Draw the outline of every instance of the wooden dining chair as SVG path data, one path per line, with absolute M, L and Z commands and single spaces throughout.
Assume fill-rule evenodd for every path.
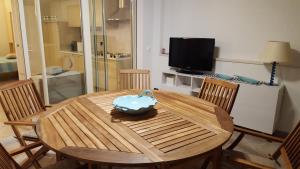
M 205 78 L 203 82 L 200 90 L 199 97 L 200 98 L 207 101 L 212 103 L 220 107 L 225 110 L 228 114 L 231 114 L 232 109 L 234 105 L 239 88 L 239 84 L 237 84 L 226 81 L 213 78 Z M 245 136 L 246 135 L 250 135 L 258 137 L 262 137 L 268 140 L 279 142 L 281 142 L 284 140 L 281 138 L 275 137 L 271 135 L 269 135 L 253 130 L 243 127 L 235 125 L 234 126 L 234 131 L 239 132 L 239 134 L 237 138 L 226 148 L 229 149 L 234 149 L 241 141 Z
M 239 89 L 239 84 L 236 84 L 232 83 L 222 80 L 211 78 L 205 78 L 202 84 L 202 86 L 199 94 L 199 98 L 200 98 L 207 101 L 212 103 L 220 107 L 225 110 L 228 114 L 231 114 L 231 111 L 234 105 L 235 100 Z M 283 139 L 262 133 L 249 129 L 235 125 L 234 126 L 234 131 L 239 132 L 239 134 L 237 138 L 225 149 L 229 150 L 233 150 L 241 141 L 244 137 L 246 135 L 250 135 L 263 138 L 272 141 L 278 142 L 282 142 L 284 140 Z M 202 167 L 202 169 L 207 168 L 209 162 L 208 158 L 204 163 Z
M 15 156 L 25 152 L 30 149 L 36 148 L 40 145 L 36 142 L 21 149 L 16 150 L 11 153 L 7 152 L 5 148 L 4 148 L 2 144 L 0 144 L 0 169 L 26 169 L 30 167 L 35 159 L 39 158 L 44 152 L 46 150 L 48 150 L 44 147 L 41 147 L 36 153 L 24 162 L 22 164 L 18 164 L 13 158 L 13 156 Z M 80 165 L 77 161 L 67 160 L 61 160 L 55 164 L 42 168 L 45 169 L 82 169 L 86 167 L 82 165 Z
M 234 104 L 239 88 L 239 84 L 232 83 L 222 80 L 215 79 L 211 78 L 205 78 L 202 84 L 199 95 L 198 97 L 214 104 L 225 110 L 228 114 L 230 114 Z
M 119 89 L 140 89 L 138 90 L 146 89 L 150 89 L 150 72 L 149 70 L 139 69 L 122 69 L 123 70 L 120 70 L 119 86 L 120 84 Z
M 254 168 L 269 169 L 278 167 L 278 163 L 277 161 L 280 156 L 284 165 L 280 167 L 282 168 L 289 169 L 299 169 L 300 167 L 300 120 L 297 125 L 293 131 L 286 137 L 284 141 L 275 152 L 269 159 L 271 160 L 269 166 L 265 164 L 254 161 L 253 160 L 253 159 L 257 160 L 263 157 L 257 157 L 253 155 L 247 154 L 233 150 L 226 150 L 224 153 L 225 160 L 228 160 L 233 163 L 236 164 L 240 165 L 246 168 Z M 268 159 L 263 160 L 268 162 Z
M 8 83 L 0 87 L 0 102 L 8 120 L 8 121 L 3 123 L 11 126 L 14 133 L 17 139 L 22 146 L 26 146 L 26 141 L 39 141 L 36 133 L 35 132 L 36 122 L 34 122 L 34 118 L 37 120 L 39 113 L 40 113 L 46 110 L 46 108 L 38 94 L 37 90 L 34 85 L 33 80 L 25 80 Z M 20 126 L 28 126 L 33 127 L 32 132 L 22 133 L 19 129 Z M 28 157 L 32 156 L 32 152 L 28 151 L 26 153 Z M 35 163 L 35 167 L 39 167 L 39 163 Z
M 205 78 L 203 81 L 200 91 L 198 96 L 199 98 L 214 104 L 218 106 L 224 110 L 230 115 L 239 89 L 239 84 L 237 84 L 226 81 L 213 78 Z M 209 156 L 204 162 L 202 166 L 202 169 L 208 168 L 207 167 L 211 159 Z

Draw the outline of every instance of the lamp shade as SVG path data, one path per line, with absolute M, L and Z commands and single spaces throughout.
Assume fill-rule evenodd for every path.
M 290 46 L 289 42 L 274 41 L 270 41 L 268 42 L 267 42 L 266 46 L 262 55 L 262 60 L 264 63 L 268 63 L 277 62 L 277 63 L 288 62 L 288 58 L 289 60 L 291 49 L 290 51 Z

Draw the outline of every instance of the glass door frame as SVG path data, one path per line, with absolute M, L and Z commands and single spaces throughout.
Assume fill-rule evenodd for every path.
M 41 17 L 40 4 L 40 0 L 34 0 L 35 7 L 35 11 L 34 11 L 37 18 L 38 25 L 38 29 L 39 43 L 41 50 L 40 50 L 42 69 L 42 79 L 43 91 L 44 101 L 47 106 L 49 103 L 49 98 L 48 85 L 46 71 L 46 64 L 45 59 L 44 44 L 43 39 L 42 24 Z M 20 22 L 22 39 L 24 54 L 24 58 L 26 74 L 26 78 L 29 79 L 31 78 L 31 73 L 29 55 L 28 40 L 27 36 L 26 23 L 25 13 L 24 0 L 18 0 L 19 6 Z
M 92 53 L 91 34 L 90 29 L 91 27 L 90 18 L 89 0 L 80 0 L 81 10 L 81 21 L 83 42 L 83 46 L 85 78 L 86 93 L 88 94 L 94 92 L 93 74 Z M 38 42 L 41 48 L 40 52 L 42 65 L 42 73 L 43 93 L 45 104 L 48 105 L 49 103 L 49 95 L 47 78 L 46 69 L 45 52 L 43 34 L 42 25 L 42 21 L 40 5 L 40 0 L 34 0 L 35 6 L 35 14 L 37 18 L 38 30 L 38 34 L 39 38 Z M 24 59 L 24 64 L 26 76 L 26 79 L 30 79 L 32 77 L 31 72 L 29 56 L 28 39 L 27 35 L 25 15 L 24 0 L 18 0 L 18 6 L 20 21 L 20 25 L 22 40 Z M 137 4 L 137 0 L 130 0 L 131 4 L 132 14 L 131 12 L 132 20 L 132 52 L 132 67 L 136 69 L 137 63 L 136 35 L 137 33 L 136 26 L 137 14 L 136 16 L 137 8 L 136 10 Z M 108 81 L 107 71 L 106 70 L 105 76 L 105 83 L 107 88 Z M 104 5 L 103 6 L 103 13 L 105 12 Z M 104 31 L 104 38 L 106 38 L 106 34 Z M 104 50 L 106 53 L 107 49 Z M 105 20 L 102 21 L 105 22 Z
M 90 23 L 89 19 L 82 19 L 85 18 L 89 18 L 89 6 L 88 1 L 84 0 L 80 0 L 81 8 L 81 20 L 82 28 L 83 46 L 85 74 L 85 79 L 86 93 L 93 93 L 93 87 L 92 68 L 92 54 L 91 50 L 90 27 Z M 47 106 L 49 103 L 49 97 L 48 84 L 46 70 L 45 52 L 44 45 L 42 25 L 40 5 L 40 0 L 34 0 L 35 6 L 35 14 L 37 18 L 38 24 L 38 29 L 39 43 L 41 50 L 40 50 L 42 69 L 43 94 L 45 103 Z M 24 0 L 18 0 L 19 7 L 21 32 L 22 38 L 24 57 L 24 61 L 26 73 L 26 78 L 29 79 L 32 77 L 31 73 L 29 57 L 29 52 L 27 37 L 25 14 L 24 4 Z

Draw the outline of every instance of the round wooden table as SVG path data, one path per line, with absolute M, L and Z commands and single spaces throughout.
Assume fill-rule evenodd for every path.
M 195 97 L 170 92 L 154 91 L 154 94 L 158 101 L 154 110 L 142 115 L 134 116 L 121 113 L 114 110 L 112 105 L 112 101 L 119 96 L 138 93 L 138 91 L 130 90 L 125 91 L 111 92 L 103 92 L 86 95 L 65 101 L 53 107 L 44 113 L 41 117 L 38 124 L 37 131 L 40 138 L 45 145 L 56 152 L 68 157 L 84 161 L 88 163 L 121 166 L 119 165 L 134 166 L 165 166 L 189 158 L 207 155 L 214 155 L 215 163 L 219 161 L 221 146 L 231 137 L 233 130 L 233 122 L 229 115 L 219 107 Z

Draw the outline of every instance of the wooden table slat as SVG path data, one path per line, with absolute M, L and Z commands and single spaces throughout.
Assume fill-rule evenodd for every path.
M 83 106 L 83 105 L 78 102 L 74 103 L 78 106 L 84 111 L 100 125 L 112 135 L 123 144 L 132 152 L 138 153 L 141 152 L 132 145 L 125 140 L 120 134 L 115 131 L 105 123 L 97 117 L 97 115 L 93 114 L 96 112 L 89 112 L 89 110 Z
M 41 123 L 44 125 L 39 125 L 39 128 L 38 128 L 40 135 L 39 135 L 42 140 L 47 140 L 48 146 L 58 149 L 60 149 L 66 146 L 60 135 L 58 133 L 50 121 L 49 118 L 45 118 L 40 120 L 40 124 Z
M 85 133 L 73 122 L 71 118 L 69 118 L 69 116 L 62 110 L 60 114 L 68 124 L 81 140 L 84 143 L 87 148 L 97 148 L 95 144 L 89 139 L 87 139 Z
M 126 146 L 121 143 L 118 139 L 114 137 L 114 135 L 110 133 L 98 123 L 97 124 L 97 120 L 99 120 L 99 118 L 95 119 L 90 116 L 88 112 L 88 114 L 77 105 L 79 103 L 75 103 L 71 105 L 71 106 L 79 110 L 83 110 L 79 112 L 82 114 L 82 116 L 84 112 L 85 114 L 84 118 L 91 123 L 94 127 L 96 129 L 99 131 L 99 134 L 103 134 L 113 145 L 117 147 L 118 150 L 126 152 L 131 152 Z M 112 148 L 111 150 L 113 150 Z
M 176 125 L 178 126 L 172 126 L 167 130 L 161 130 L 154 133 L 142 136 L 141 134 L 141 136 L 146 139 L 148 140 L 149 139 L 158 137 L 162 137 L 165 135 L 163 134 L 168 134 L 173 132 L 177 132 L 183 129 L 185 129 L 189 127 L 195 127 L 197 126 L 191 123 L 182 124 L 178 125 L 178 122 Z
M 59 134 L 62 139 L 63 139 L 64 143 L 68 146 L 75 146 L 75 144 L 72 140 L 68 135 L 64 129 L 63 129 L 55 118 L 56 117 L 52 116 L 48 118 L 56 130 Z
M 67 124 L 61 115 L 61 112 L 59 112 L 55 114 L 54 117 L 58 122 L 63 129 L 68 135 L 76 146 L 81 147 L 86 147 L 84 143 L 82 141 L 72 129 L 69 124 Z
M 176 135 L 182 133 L 196 129 L 199 129 L 199 127 L 195 125 L 191 124 L 192 126 L 185 127 L 181 129 L 173 131 L 168 131 L 167 129 L 167 133 L 158 135 L 157 137 L 153 137 L 148 139 L 144 137 L 147 141 L 152 142 L 157 141 L 161 139 L 167 138 L 171 136 L 176 136 L 176 137 L 179 135 Z
M 67 107 L 81 122 L 83 122 L 83 126 L 84 124 L 92 133 L 94 135 L 104 144 L 107 149 L 111 150 L 118 151 L 117 147 L 113 146 L 115 145 L 111 143 L 110 140 L 107 139 L 103 132 L 103 130 L 99 131 L 100 128 L 96 125 L 93 125 L 94 120 L 90 118 L 88 118 L 89 116 L 82 111 L 77 107 L 75 108 L 71 107 L 75 105 L 72 105 Z
M 205 139 L 215 136 L 215 134 L 210 132 L 206 133 L 202 135 L 198 135 L 197 137 L 190 138 L 186 138 L 184 141 L 180 142 L 177 143 L 170 146 L 168 146 L 160 149 L 164 152 L 166 152 L 166 153 L 179 148 L 193 143 L 201 141 L 205 141 Z
M 163 127 L 153 130 L 148 131 L 146 132 L 140 133 L 140 136 L 143 136 L 141 137 L 145 136 L 155 134 L 162 132 L 172 131 L 173 128 L 182 126 L 187 125 L 193 125 L 195 124 L 188 122 L 190 121 L 183 121 L 178 123 L 177 123 Z
M 180 117 L 172 116 L 170 116 L 166 118 L 160 118 L 155 121 L 147 123 L 147 122 L 143 124 L 141 124 L 137 126 L 132 126 L 128 127 L 135 131 L 143 130 L 144 129 L 148 129 L 154 126 L 160 126 L 160 124 L 168 124 L 168 123 L 180 120 L 184 120 Z
M 176 134 L 177 135 L 172 135 L 168 137 L 155 141 L 151 142 L 153 145 L 157 145 L 167 142 L 177 140 L 175 139 L 185 138 L 191 135 L 195 134 L 199 135 L 197 134 L 203 132 L 207 131 L 205 132 L 211 132 L 209 131 L 199 127 L 188 131 Z
M 81 121 L 77 119 L 78 118 L 74 116 L 73 113 L 68 110 L 68 109 L 65 108 L 63 109 L 65 112 L 81 130 L 87 135 L 87 139 L 90 139 L 98 148 L 103 149 L 107 149 L 107 147 L 92 133 L 85 125 L 81 123 Z

